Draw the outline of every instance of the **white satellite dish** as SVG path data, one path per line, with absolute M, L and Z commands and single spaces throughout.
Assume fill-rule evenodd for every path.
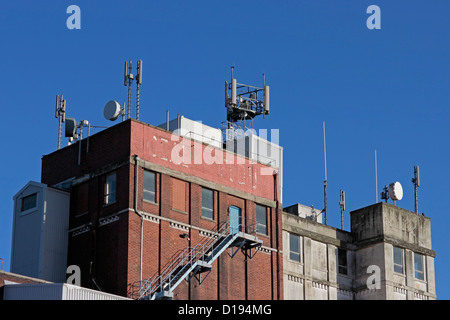
M 116 101 L 112 100 L 105 105 L 104 110 L 104 116 L 107 120 L 114 121 L 118 118 L 121 113 L 121 108 L 120 104 Z
M 392 200 L 401 200 L 403 197 L 403 189 L 400 183 L 398 182 L 394 182 L 389 185 L 389 195 Z

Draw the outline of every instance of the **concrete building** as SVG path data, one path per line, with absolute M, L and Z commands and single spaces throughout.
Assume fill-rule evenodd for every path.
M 430 218 L 380 201 L 380 203 L 351 212 L 351 233 L 318 223 L 307 218 L 298 216 L 295 212 L 283 213 L 283 250 L 284 298 L 295 300 L 365 300 L 369 299 L 386 300 L 423 300 L 436 299 L 434 271 L 434 259 L 436 254 L 431 247 L 431 235 Z

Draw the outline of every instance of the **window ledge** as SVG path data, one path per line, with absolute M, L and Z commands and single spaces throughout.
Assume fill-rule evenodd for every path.
M 206 220 L 210 222 L 216 222 L 214 219 L 202 216 L 200 218 L 204 220 Z
M 151 204 L 157 206 L 159 206 L 159 204 L 153 201 L 149 200 L 143 199 L 143 202 L 146 203 Z
M 180 209 L 171 208 L 171 210 L 179 213 L 186 214 L 186 215 L 189 214 L 185 211 L 179 210 Z

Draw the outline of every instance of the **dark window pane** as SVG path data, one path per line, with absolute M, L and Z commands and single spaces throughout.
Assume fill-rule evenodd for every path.
M 290 240 L 289 238 L 290 250 L 290 260 L 300 262 L 300 240 L 298 235 L 293 234 L 289 234 Z
M 213 208 L 214 204 L 214 195 L 213 190 L 202 188 L 202 217 L 213 219 L 214 217 L 214 212 Z
M 338 249 L 338 272 L 342 274 L 347 275 L 347 251 L 344 249 Z
M 267 234 L 267 211 L 265 206 L 257 205 L 256 206 L 256 231 L 259 233 L 263 234 Z
M 403 274 L 403 249 L 398 247 L 394 247 L 393 250 L 394 269 L 394 273 L 395 272 Z
M 416 253 L 414 253 L 414 260 L 415 278 L 417 279 L 424 280 L 424 272 L 423 255 Z
M 32 194 L 23 198 L 22 199 L 21 211 L 25 211 L 29 209 L 33 208 L 37 206 L 37 193 L 33 193 L 35 194 Z
M 114 173 L 108 175 L 106 180 L 105 197 L 105 204 L 110 204 L 115 202 L 116 200 L 116 174 Z
M 152 202 L 156 202 L 156 175 L 153 171 L 144 170 L 144 200 L 150 201 Z

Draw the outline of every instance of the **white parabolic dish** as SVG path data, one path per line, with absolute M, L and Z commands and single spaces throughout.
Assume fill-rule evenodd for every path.
M 403 196 L 403 189 L 400 183 L 398 182 L 394 182 L 389 185 L 389 195 L 392 200 L 401 200 Z
M 119 117 L 121 111 L 121 107 L 119 103 L 117 101 L 111 100 L 105 105 L 104 112 L 104 117 L 108 120 L 114 121 L 115 120 Z

